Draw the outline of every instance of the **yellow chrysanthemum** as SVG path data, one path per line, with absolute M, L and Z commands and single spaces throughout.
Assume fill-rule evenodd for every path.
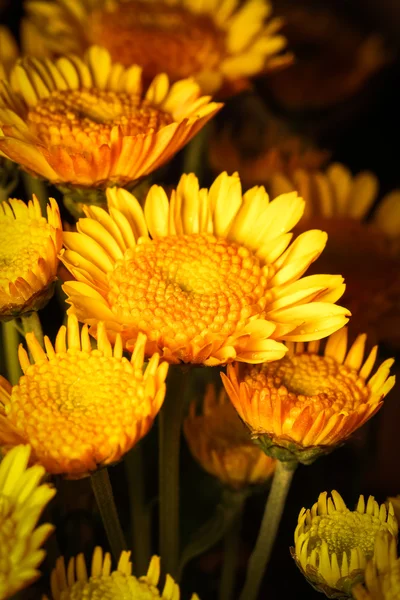
M 184 432 L 189 447 L 194 457 L 207 472 L 216 477 L 223 483 L 234 489 L 241 489 L 249 485 L 261 483 L 267 480 L 272 474 L 275 468 L 275 461 L 267 456 L 251 441 L 247 430 L 239 418 L 223 389 L 217 397 L 214 385 L 209 385 L 206 392 L 202 406 L 202 414 L 197 414 L 195 401 L 191 404 L 188 417 L 184 420 Z
M 364 579 L 364 573 L 367 562 L 373 555 L 377 535 L 385 531 L 397 541 L 398 527 L 391 505 L 379 505 L 371 495 L 366 503 L 361 494 L 355 511 L 349 511 L 339 493 L 333 490 L 330 497 L 324 491 L 310 510 L 303 508 L 300 512 L 294 538 L 295 546 L 291 551 L 297 565 L 311 584 L 330 598 L 351 598 L 351 586 Z
M 267 189 L 272 193 L 287 193 L 293 189 L 297 189 L 306 201 L 304 226 L 322 228 L 328 232 L 329 240 L 327 247 L 317 266 L 319 272 L 342 273 L 346 280 L 346 290 L 343 301 L 352 314 L 351 328 L 355 331 L 365 331 L 377 342 L 384 342 L 395 347 L 400 346 L 400 190 L 395 190 L 385 196 L 379 203 L 371 218 L 365 220 L 378 195 L 378 181 L 373 173 L 363 172 L 353 177 L 346 167 L 340 164 L 332 164 L 325 172 L 296 169 L 291 178 L 278 173 L 272 176 Z M 365 300 L 365 288 L 368 288 L 368 301 Z
M 323 452 L 327 452 L 347 438 L 377 412 L 382 405 L 384 398 L 394 385 L 395 377 L 389 375 L 393 360 L 384 361 L 373 376 L 368 380 L 376 359 L 377 347 L 373 349 L 363 364 L 366 335 L 360 335 L 347 352 L 347 329 L 343 328 L 328 339 L 323 355 L 319 354 L 319 342 L 310 342 L 306 348 L 302 343 L 288 345 L 288 354 L 280 361 L 254 366 L 228 366 L 227 376 L 222 374 L 225 388 L 241 418 L 248 426 L 253 437 L 266 453 L 285 461 L 297 460 L 306 464 L 313 461 Z
M 130 349 L 140 330 L 148 336 L 146 353 L 159 352 L 169 363 L 186 362 L 215 365 L 237 360 L 257 363 L 281 358 L 288 349 L 276 339 L 309 340 L 323 337 L 340 328 L 347 320 L 348 311 L 332 303 L 342 295 L 344 287 L 341 277 L 324 275 L 299 280 L 312 261 L 318 257 L 326 243 L 326 235 L 320 231 L 308 231 L 290 244 L 290 229 L 301 218 L 304 201 L 295 194 L 284 195 L 270 202 L 264 188 L 254 188 L 242 196 L 239 176 L 224 173 L 217 178 L 209 190 L 199 188 L 198 179 L 192 174 L 182 176 L 169 201 L 163 188 L 154 185 L 148 193 L 143 211 L 135 197 L 123 189 L 114 188 L 106 190 L 110 215 L 98 207 L 86 208 L 87 218 L 78 221 L 78 233 L 66 233 L 64 239 L 67 250 L 61 259 L 77 280 L 63 285 L 73 312 L 81 322 L 88 323 L 94 336 L 97 322 L 102 319 L 111 335 L 120 332 L 125 346 Z
M 165 391 L 165 380 L 168 368 L 166 363 L 159 364 L 159 355 L 153 355 L 143 373 L 144 351 L 146 340 L 142 333 L 138 338 L 130 361 L 122 355 L 121 337 L 117 335 L 114 348 L 110 345 L 103 323 L 99 323 L 97 348 L 92 349 L 86 325 L 80 333 L 77 318 L 70 315 L 67 327 L 61 326 L 54 346 L 45 337 L 46 353 L 42 350 L 33 333 L 27 334 L 27 344 L 35 362 L 31 365 L 26 351 L 20 345 L 19 358 L 24 374 L 13 388 L 4 380 L 0 382 L 0 445 L 13 445 L 28 441 L 32 447 L 33 460 L 43 465 L 49 473 L 61 473 L 70 478 L 81 477 L 101 466 L 116 462 L 138 442 L 148 431 L 163 402 Z
M 19 62 L 11 72 L 10 81 L 4 83 L 0 93 L 0 151 L 28 171 L 41 176 L 53 183 L 85 187 L 104 187 L 111 184 L 125 185 L 151 172 L 167 161 L 199 131 L 206 122 L 221 108 L 222 104 L 210 103 L 207 96 L 200 97 L 200 87 L 191 79 L 181 80 L 170 86 L 166 74 L 157 75 L 143 95 L 141 68 L 135 64 L 126 69 L 118 63 L 112 63 L 109 51 L 93 45 L 82 59 L 76 56 L 62 57 L 54 62 L 44 59 L 26 58 Z
M 160 558 L 153 555 L 146 575 L 138 578 L 132 575 L 132 565 L 130 561 L 130 552 L 122 551 L 116 570 L 111 571 L 111 557 L 109 553 L 103 554 L 101 547 L 96 547 L 93 554 L 90 575 L 88 576 L 87 570 L 83 554 L 78 554 L 76 558 L 71 558 L 66 570 L 63 556 L 58 559 L 56 566 L 51 575 L 51 584 L 52 600 L 121 600 L 180 600 L 180 594 L 179 585 L 175 583 L 171 576 L 167 575 L 163 591 L 160 593 L 158 586 L 160 575 Z M 197 595 L 193 594 L 190 600 L 199 600 Z
M 354 600 L 398 600 L 400 597 L 400 559 L 397 555 L 397 544 L 395 539 L 389 535 L 381 534 L 376 538 L 374 556 L 368 563 L 365 570 L 365 587 L 361 584 L 357 584 L 352 590 Z
M 61 220 L 57 204 L 52 198 L 47 208 L 47 219 L 42 216 L 40 205 L 37 199 L 34 195 L 32 200 L 26 205 L 23 201 L 15 199 L 0 203 L 0 319 L 9 319 L 28 311 L 37 310 L 44 306 L 53 292 L 52 284 L 56 279 L 58 256 L 62 246 L 62 229 Z
M 247 78 L 264 70 L 270 70 L 290 64 L 292 57 L 289 53 L 278 55 L 286 46 L 285 38 L 277 34 L 282 24 L 281 19 L 271 18 L 272 8 L 269 0 L 246 0 L 240 7 L 236 0 L 118 0 L 80 0 L 68 3 L 58 0 L 44 3 L 33 0 L 26 3 L 30 21 L 50 53 L 58 55 L 60 51 L 81 53 L 92 43 L 101 45 L 108 49 L 113 59 L 128 67 L 135 63 L 142 65 L 146 78 L 151 78 L 160 72 L 166 72 L 173 81 L 190 76 L 194 76 L 206 93 L 215 93 L 224 85 L 231 91 L 246 85 Z
M 27 467 L 30 454 L 30 446 L 17 446 L 9 451 L 0 464 L 0 600 L 5 600 L 27 586 L 40 576 L 38 568 L 45 555 L 45 551 L 41 547 L 54 528 L 49 524 L 43 524 L 36 528 L 41 513 L 47 504 L 55 494 L 55 489 L 47 484 L 40 484 L 41 479 L 45 472 L 44 468 L 40 466 Z

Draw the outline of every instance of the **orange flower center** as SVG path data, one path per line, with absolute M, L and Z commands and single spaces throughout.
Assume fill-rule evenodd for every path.
M 208 234 L 193 234 L 178 236 L 168 236 L 150 240 L 142 238 L 136 247 L 127 251 L 124 258 L 116 263 L 114 269 L 108 276 L 109 291 L 107 299 L 113 312 L 121 316 L 124 322 L 146 333 L 149 339 L 167 347 L 184 346 L 191 341 L 199 342 L 206 341 L 209 332 L 214 340 L 219 333 L 223 339 L 244 327 L 252 315 L 260 314 L 266 303 L 265 299 L 267 267 L 261 267 L 259 259 L 245 248 Z
M 90 17 L 89 28 L 92 43 L 100 44 L 108 49 L 113 59 L 127 66 L 137 63 L 142 66 L 146 77 L 151 78 L 161 72 L 167 72 L 173 80 L 185 78 L 205 69 L 212 70 L 220 62 L 224 49 L 224 34 L 217 30 L 209 17 L 201 14 L 193 14 L 178 6 L 169 6 L 164 2 L 130 1 L 132 2 L 118 2 L 110 11 L 98 10 L 93 12 Z
M 94 144 L 109 143 L 111 129 L 115 126 L 119 126 L 123 134 L 131 136 L 147 132 L 151 129 L 156 131 L 167 125 L 173 121 L 172 117 L 167 113 L 153 106 L 149 102 L 137 95 L 93 88 L 89 89 L 54 91 L 49 97 L 43 98 L 28 112 L 27 120 L 30 127 L 43 143 L 57 144 L 63 137 L 63 144 L 72 147 L 80 147 L 79 133 L 85 133 Z
M 28 278 L 28 273 L 32 270 L 36 270 L 40 257 L 46 257 L 48 253 L 47 250 L 51 233 L 51 228 L 48 224 L 45 218 L 38 219 L 20 220 L 16 219 L 12 216 L 7 215 L 0 217 L 0 286 L 8 291 L 9 283 L 16 281 L 18 277 Z
M 31 365 L 18 385 L 13 388 L 11 400 L 6 409 L 9 421 L 16 427 L 21 436 L 29 441 L 41 463 L 51 472 L 72 472 L 82 465 L 100 463 L 113 454 L 116 447 L 123 446 L 127 437 L 133 436 L 137 421 L 149 416 L 149 405 L 144 393 L 145 383 L 140 374 L 127 359 L 118 360 L 112 357 L 105 357 L 100 350 L 94 350 L 90 353 L 71 349 L 59 353 L 50 360 Z
M 313 414 L 317 414 L 324 410 L 330 416 L 341 411 L 352 412 L 363 402 L 367 402 L 370 392 L 364 381 L 355 370 L 338 363 L 332 357 L 325 357 L 310 353 L 305 353 L 284 358 L 280 361 L 276 361 L 256 367 L 251 368 L 245 380 L 251 388 L 267 391 L 272 395 L 280 396 L 285 413 L 282 420 L 287 416 L 285 425 L 289 426 L 297 417 L 305 407 L 309 406 Z

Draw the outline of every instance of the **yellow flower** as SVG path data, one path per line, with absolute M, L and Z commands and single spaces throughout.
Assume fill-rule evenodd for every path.
M 40 206 L 37 199 L 34 195 L 32 200 L 26 205 L 23 201 L 15 199 L 0 203 L 0 319 L 8 319 L 29 311 L 38 310 L 46 304 L 53 292 L 52 284 L 56 279 L 58 256 L 62 246 L 62 226 L 58 207 L 56 202 L 52 199 L 47 207 L 47 219 L 42 216 Z
M 217 178 L 209 190 L 199 188 L 198 179 L 192 174 L 182 176 L 177 189 L 172 191 L 170 202 L 161 186 L 153 186 L 148 193 L 143 211 L 134 196 L 122 189 L 113 188 L 106 190 L 110 215 L 98 207 L 86 208 L 87 218 L 78 221 L 78 233 L 66 233 L 64 239 L 67 250 L 61 259 L 77 280 L 63 285 L 73 312 L 81 322 L 88 323 L 94 336 L 97 322 L 103 319 L 111 336 L 121 332 L 125 347 L 130 349 L 140 330 L 148 336 L 146 353 L 158 352 L 171 363 L 184 362 L 215 365 L 237 360 L 256 363 L 281 358 L 287 350 L 281 339 L 307 340 L 321 338 L 338 329 L 347 321 L 348 310 L 333 304 L 342 294 L 344 288 L 341 276 L 320 276 L 298 280 L 313 260 L 318 257 L 326 243 L 326 235 L 320 231 L 309 231 L 289 245 L 292 236 L 289 231 L 301 216 L 304 202 L 293 193 L 270 201 L 263 188 L 254 188 L 242 196 L 239 177 L 224 173 Z
M 19 55 L 19 50 L 16 42 L 13 36 L 8 28 L 4 26 L 0 26 L 0 80 L 5 79 L 8 75 L 14 63 L 17 59 Z
M 280 361 L 254 366 L 229 366 L 227 376 L 222 374 L 225 388 L 241 418 L 248 426 L 253 437 L 266 453 L 285 461 L 297 460 L 306 464 L 310 463 L 322 453 L 329 451 L 347 438 L 377 412 L 383 403 L 383 399 L 395 384 L 395 377 L 389 375 L 393 360 L 384 361 L 373 376 L 368 380 L 376 359 L 377 347 L 373 349 L 363 364 L 366 335 L 360 335 L 347 352 L 347 329 L 343 328 L 329 337 L 323 355 L 319 354 L 319 342 L 310 342 L 306 348 L 302 343 L 288 345 L 288 354 Z
M 116 570 L 111 571 L 111 557 L 109 553 L 103 554 L 101 547 L 96 547 L 93 554 L 90 575 L 88 575 L 83 553 L 70 560 L 66 570 L 63 556 L 59 558 L 51 576 L 51 584 L 52 600 L 94 600 L 98 599 L 117 600 L 176 600 L 180 600 L 180 592 L 179 585 L 175 583 L 171 576 L 167 575 L 163 591 L 160 593 L 158 586 L 160 575 L 160 558 L 153 555 L 146 575 L 138 578 L 132 575 L 132 565 L 130 561 L 130 552 L 122 551 Z M 190 600 L 199 600 L 197 595 L 193 594 Z
M 207 472 L 216 477 L 223 483 L 234 489 L 240 489 L 252 484 L 257 484 L 266 481 L 272 474 L 275 468 L 275 461 L 267 456 L 251 441 L 247 430 L 240 420 L 232 405 L 222 389 L 217 398 L 215 387 L 209 384 L 204 398 L 202 414 L 196 414 L 196 402 L 191 403 L 189 415 L 184 422 L 184 431 L 187 442 L 194 457 Z
M 394 510 L 394 513 L 399 524 L 400 522 L 400 495 L 395 496 L 397 497 L 389 497 L 387 500 L 389 503 L 390 501 L 392 505 Z
M 43 524 L 36 527 L 41 514 L 46 505 L 55 494 L 55 489 L 46 484 L 40 484 L 40 480 L 46 471 L 40 466 L 27 467 L 30 454 L 30 446 L 17 446 L 9 451 L 0 463 L 0 600 L 9 598 L 38 578 L 40 574 L 37 569 L 45 555 L 45 551 L 40 548 L 44 542 L 54 529 L 51 524 Z
M 377 198 L 379 185 L 376 176 L 369 172 L 362 172 L 353 177 L 345 165 L 334 163 L 324 172 L 298 169 L 289 177 L 278 173 L 272 176 L 267 187 L 270 193 L 287 193 L 296 188 L 306 201 L 304 227 L 317 227 L 328 231 L 329 240 L 326 250 L 318 265 L 319 272 L 342 273 L 346 280 L 346 291 L 342 301 L 350 310 L 353 316 L 350 326 L 354 331 L 366 331 L 375 342 L 383 342 L 397 348 L 400 344 L 400 190 L 395 190 L 386 195 L 379 203 L 371 218 L 365 220 Z M 368 287 L 368 302 L 365 301 L 365 291 Z
M 27 334 L 26 340 L 34 362 L 30 363 L 27 353 L 21 345 L 19 351 L 19 358 L 24 375 L 20 379 L 19 384 L 12 387 L 4 381 L 0 383 L 0 445 L 13 445 L 28 441 L 32 447 L 33 460 L 43 465 L 49 473 L 59 473 L 71 478 L 79 478 L 101 466 L 116 462 L 138 442 L 149 430 L 162 404 L 165 393 L 165 381 L 168 365 L 164 363 L 159 365 L 159 355 L 153 355 L 143 374 L 145 335 L 139 335 L 130 361 L 122 356 L 121 338 L 117 335 L 114 350 L 110 344 L 103 324 L 99 323 L 97 348 L 92 349 L 86 325 L 79 334 L 79 326 L 75 316 L 69 316 L 68 327 L 61 326 L 54 346 L 45 337 L 46 353 L 42 350 L 33 333 Z
M 18 163 L 27 171 L 45 178 L 55 184 L 70 184 L 74 186 L 102 188 L 111 184 L 125 185 L 147 175 L 166 162 L 199 131 L 206 122 L 221 108 L 222 104 L 210 103 L 207 96 L 200 97 L 199 86 L 191 79 L 181 80 L 170 86 L 166 74 L 157 75 L 143 95 L 141 69 L 137 64 L 125 69 L 119 63 L 112 63 L 107 49 L 91 46 L 83 59 L 76 56 L 62 57 L 55 62 L 44 59 L 26 58 L 16 65 L 0 93 L 0 150 L 9 158 Z
M 358 584 L 352 589 L 352 593 L 355 600 L 398 600 L 400 597 L 400 560 L 397 555 L 397 547 L 396 540 L 390 535 L 381 534 L 376 538 L 374 557 L 368 563 L 365 570 L 365 588 L 362 584 Z
M 333 490 L 330 497 L 324 491 L 310 510 L 303 508 L 300 512 L 294 538 L 295 546 L 291 551 L 297 565 L 311 584 L 330 598 L 351 598 L 351 587 L 364 578 L 364 573 L 367 562 L 374 554 L 375 541 L 379 532 L 386 532 L 397 541 L 398 527 L 391 505 L 379 505 L 371 495 L 366 503 L 361 494 L 355 511 L 349 511 L 339 493 Z
M 166 72 L 173 81 L 190 76 L 194 76 L 206 93 L 216 93 L 224 84 L 229 88 L 234 89 L 244 85 L 249 77 L 261 72 L 290 64 L 292 57 L 289 53 L 278 55 L 286 46 L 286 39 L 277 33 L 283 24 L 280 18 L 271 18 L 272 8 L 269 0 L 247 0 L 239 7 L 235 0 L 209 0 L 202 2 L 195 0 L 162 0 L 158 1 L 136 0 L 100 0 L 94 4 L 83 0 L 71 4 L 56 0 L 45 4 L 34 0 L 26 3 L 30 21 L 50 53 L 58 54 L 61 48 L 66 52 L 83 52 L 92 42 L 101 45 L 108 49 L 113 59 L 128 67 L 135 63 L 142 65 L 146 78 L 151 78 L 160 72 Z

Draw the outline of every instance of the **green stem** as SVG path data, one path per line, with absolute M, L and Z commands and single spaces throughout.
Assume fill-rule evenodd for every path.
M 113 557 L 115 562 L 118 563 L 121 552 L 127 548 L 124 536 L 119 520 L 117 510 L 115 504 L 110 480 L 107 468 L 105 467 L 91 473 L 91 484 L 101 516 Z
M 219 591 L 219 600 L 231 600 L 233 595 L 237 570 L 238 557 L 240 544 L 240 537 L 244 506 L 245 500 L 245 496 L 242 496 L 242 503 L 226 534 L 224 541 L 224 553 L 222 570 Z
M 149 511 L 146 507 L 145 480 L 145 472 L 143 456 L 143 448 L 141 442 L 126 455 L 125 462 L 129 494 L 131 525 L 131 534 L 133 561 L 134 568 L 137 575 L 142 575 L 147 572 L 151 551 L 150 536 L 151 532 Z
M 169 375 L 170 384 L 167 380 L 167 395 L 159 415 L 159 548 L 164 572 L 170 574 L 175 580 L 178 576 L 180 544 L 179 533 L 179 465 L 181 434 L 181 427 L 183 415 L 184 401 L 188 372 L 184 373 L 179 366 L 170 368 Z
M 36 338 L 40 345 L 44 348 L 44 340 L 43 333 L 39 317 L 37 311 L 31 311 L 33 312 L 26 313 L 21 315 L 21 320 L 25 336 L 28 333 L 33 332 Z
M 48 197 L 47 186 L 45 182 L 42 179 L 34 177 L 23 171 L 21 172 L 24 186 L 28 199 L 31 199 L 33 194 L 35 194 L 39 202 L 43 216 L 46 216 L 47 212 Z
M 210 131 L 208 125 L 205 125 L 195 136 L 186 147 L 184 151 L 183 170 L 184 173 L 195 173 L 201 182 L 204 171 L 204 165 L 206 158 L 205 153 Z
M 6 321 L 1 323 L 2 333 L 2 337 L 4 353 L 4 358 L 8 380 L 13 385 L 17 384 L 22 374 L 18 358 L 18 349 L 20 338 L 19 333 L 15 325 L 15 321 Z
M 256 600 L 262 581 L 265 572 L 269 561 L 287 496 L 295 469 L 298 464 L 292 463 L 285 463 L 277 461 L 276 471 L 268 498 L 256 545 L 250 557 L 247 572 L 245 584 L 239 600 Z

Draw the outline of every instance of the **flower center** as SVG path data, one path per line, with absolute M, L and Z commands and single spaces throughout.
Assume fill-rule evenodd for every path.
M 148 403 L 144 393 L 145 382 L 127 359 L 120 360 L 103 356 L 99 350 L 94 350 L 90 353 L 71 349 L 66 352 L 58 353 L 50 360 L 31 365 L 18 385 L 13 388 L 11 403 L 7 406 L 8 417 L 23 437 L 27 438 L 44 466 L 50 461 L 52 465 L 62 463 L 64 469 L 73 471 L 74 464 L 89 457 L 99 463 L 112 453 L 113 449 L 124 441 L 128 435 L 132 435 L 137 421 L 149 415 Z
M 308 554 L 315 548 L 319 549 L 323 541 L 327 543 L 330 554 L 336 553 L 340 565 L 344 552 L 350 558 L 352 548 L 357 548 L 361 549 L 367 559 L 373 555 L 375 540 L 378 532 L 388 530 L 386 523 L 382 522 L 378 517 L 363 513 L 347 511 L 348 512 L 336 512 L 330 515 L 326 515 L 313 517 L 309 533 L 309 537 Z
M 367 402 L 369 395 L 369 389 L 356 370 L 352 369 L 345 365 L 339 364 L 332 358 L 310 353 L 301 354 L 285 357 L 280 361 L 276 361 L 257 367 L 252 367 L 245 380 L 253 389 L 266 390 L 273 394 L 279 392 L 286 413 L 291 419 L 296 418 L 305 407 L 309 406 L 312 412 L 316 414 L 323 410 L 327 411 L 327 416 L 340 412 L 350 412 L 354 410 L 363 402 Z
M 146 100 L 141 98 L 138 94 L 134 95 L 124 92 L 117 92 L 92 88 L 86 89 L 54 91 L 49 97 L 43 98 L 28 112 L 27 120 L 30 127 L 43 143 L 58 144 L 63 137 L 63 145 L 79 149 L 81 141 L 78 134 L 85 133 L 93 144 L 109 143 L 111 129 L 115 126 L 119 126 L 123 134 L 132 136 L 152 130 L 156 131 L 172 122 L 172 117 L 167 113 L 153 106 Z
M 79 600 L 83 598 L 90 600 L 94 600 L 98 598 L 105 600 L 115 600 L 125 598 L 131 598 L 137 600 L 155 600 L 160 598 L 158 590 L 154 587 L 145 582 L 140 581 L 134 577 L 125 575 L 117 571 L 113 571 L 109 576 L 98 576 L 92 577 L 87 581 L 77 581 L 70 587 L 62 592 L 60 597 L 63 600 Z
M 7 215 L 5 216 L 0 216 L 0 286 L 7 289 L 10 281 L 14 282 L 19 277 L 25 278 L 30 270 L 36 267 L 41 256 L 46 256 L 51 230 L 45 218 L 34 220 L 19 220 Z
M 127 66 L 137 63 L 142 66 L 146 77 L 151 78 L 161 72 L 167 72 L 173 80 L 185 78 L 205 69 L 212 70 L 220 61 L 224 51 L 224 33 L 217 31 L 210 17 L 200 14 L 192 14 L 178 6 L 169 6 L 164 2 L 150 2 L 140 1 L 118 2 L 110 11 L 98 10 L 92 13 L 89 22 L 89 28 L 92 43 L 100 44 L 108 49 L 113 59 Z
M 179 236 L 168 236 L 150 240 L 142 238 L 137 246 L 127 251 L 123 259 L 117 262 L 113 271 L 108 274 L 108 302 L 113 312 L 122 318 L 124 322 L 146 333 L 149 339 L 167 347 L 183 346 L 191 341 L 206 341 L 209 333 L 215 338 L 215 334 L 221 334 L 221 338 L 225 338 L 244 327 L 252 315 L 260 314 L 265 306 L 265 299 L 267 267 L 261 267 L 259 259 L 245 248 L 224 239 L 220 239 L 208 234 L 194 234 Z

